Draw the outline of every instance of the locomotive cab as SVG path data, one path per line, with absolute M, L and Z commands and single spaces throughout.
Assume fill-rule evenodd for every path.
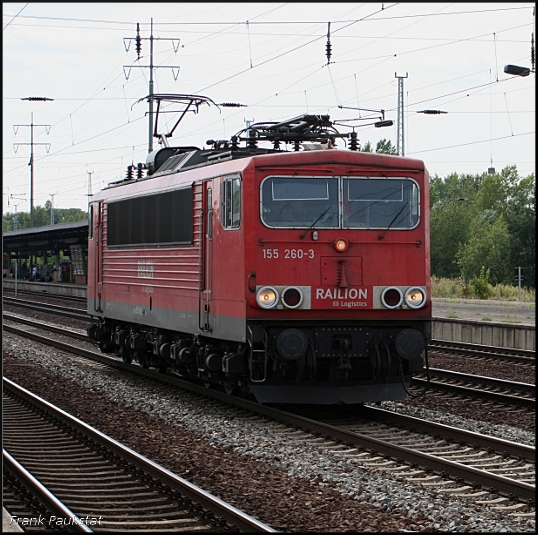
M 251 337 L 249 342 L 258 355 L 251 363 L 251 391 L 263 402 L 277 402 L 276 397 L 291 403 L 347 403 L 399 399 L 406 396 L 412 374 L 423 370 L 422 356 L 430 337 L 430 316 L 428 267 L 421 207 L 425 198 L 423 175 L 418 169 L 391 171 L 377 169 L 380 157 L 362 155 L 348 160 L 344 151 L 325 151 L 332 156 L 332 174 L 314 164 L 302 173 L 271 173 L 271 165 L 264 165 L 265 176 L 259 179 L 260 223 L 255 260 L 255 293 L 251 290 L 249 322 Z

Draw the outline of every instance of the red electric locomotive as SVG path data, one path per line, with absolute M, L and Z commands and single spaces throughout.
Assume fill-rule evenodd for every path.
M 262 403 L 362 403 L 405 398 L 414 372 L 421 372 L 430 333 L 431 311 L 429 247 L 429 176 L 422 160 L 358 151 L 356 134 L 341 135 L 327 116 L 306 115 L 280 123 L 255 123 L 228 141 L 210 141 L 211 148 L 167 147 L 166 136 L 159 135 L 165 146 L 147 156 L 147 176 L 129 177 L 102 190 L 91 202 L 88 256 L 88 313 L 93 317 L 87 333 L 106 352 L 116 352 L 125 361 L 174 371 L 228 391 L 249 393 Z M 205 97 L 178 95 L 154 95 L 160 106 L 164 101 L 185 104 L 183 114 L 192 106 L 213 102 Z M 332 148 L 337 138 L 348 137 L 350 150 Z M 270 148 L 259 147 L 268 140 Z

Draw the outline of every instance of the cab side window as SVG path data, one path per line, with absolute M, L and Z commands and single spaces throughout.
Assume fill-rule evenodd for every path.
M 93 227 L 94 209 L 94 205 L 90 203 L 89 207 L 88 216 L 88 237 L 90 240 L 93 239 Z
M 224 178 L 221 185 L 221 223 L 224 229 L 236 229 L 240 227 L 241 217 L 241 183 L 239 177 Z

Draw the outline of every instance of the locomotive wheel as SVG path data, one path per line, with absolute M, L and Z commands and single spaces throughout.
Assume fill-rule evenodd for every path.
M 225 390 L 226 394 L 230 395 L 230 396 L 235 394 L 237 390 L 236 387 L 237 386 L 225 386 Z
M 128 354 L 124 353 L 122 356 L 122 360 L 124 363 L 131 364 L 132 362 L 132 357 Z
M 149 364 L 146 358 L 142 356 L 139 356 L 138 359 L 139 366 L 143 369 L 147 369 L 149 368 Z

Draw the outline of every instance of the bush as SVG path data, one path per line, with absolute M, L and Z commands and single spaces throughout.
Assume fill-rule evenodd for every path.
M 490 269 L 485 270 L 485 266 L 482 266 L 480 272 L 479 276 L 471 279 L 470 284 L 475 296 L 479 299 L 487 299 L 493 296 L 494 293 L 491 286 L 488 282 L 490 274 Z
M 451 279 L 439 277 L 432 276 L 431 279 L 432 294 L 436 297 L 441 297 L 450 298 L 459 297 L 463 294 L 464 288 L 463 281 L 460 279 Z
M 509 286 L 504 284 L 499 284 L 494 287 L 495 294 L 495 298 L 501 300 L 517 300 L 518 296 L 518 288 L 513 286 Z
M 471 281 L 466 285 L 462 279 L 450 279 L 441 277 L 431 276 L 431 289 L 432 297 L 437 298 L 468 299 L 475 298 L 483 298 L 478 296 L 476 290 Z M 498 284 L 493 286 L 488 285 L 491 294 L 489 297 L 496 300 L 513 301 L 518 301 L 518 287 L 504 284 Z M 521 290 L 521 302 L 534 303 L 536 299 L 536 293 L 534 288 L 527 288 L 523 287 Z

